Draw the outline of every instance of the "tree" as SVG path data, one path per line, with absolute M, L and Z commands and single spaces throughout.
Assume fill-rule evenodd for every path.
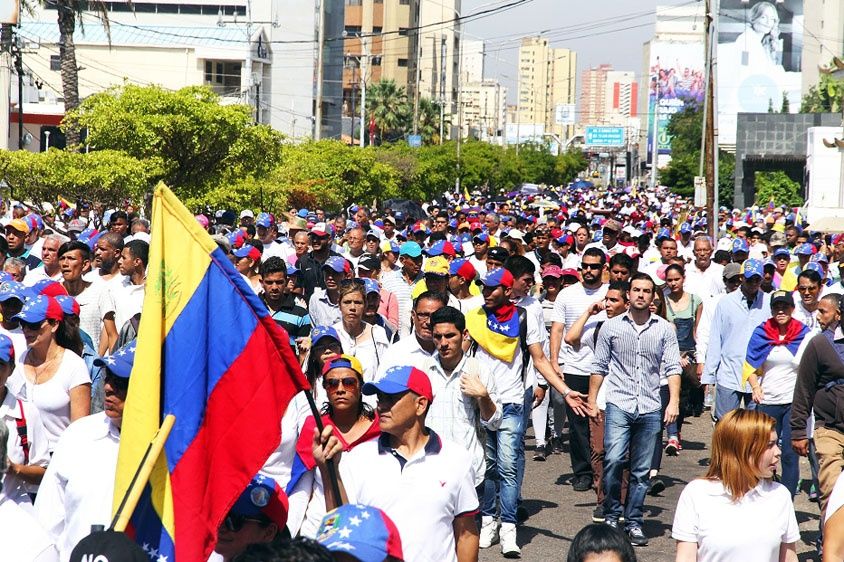
M 424 143 L 440 143 L 440 129 L 441 107 L 439 102 L 424 97 L 419 99 L 418 130 L 418 134 L 420 134 Z M 406 130 L 410 124 L 408 121 L 405 125 Z M 447 125 L 444 121 L 443 126 Z
M 802 100 L 800 113 L 840 113 L 842 110 L 842 101 L 844 98 L 844 80 L 836 79 L 828 74 L 821 74 L 818 84 L 812 86 Z
M 139 160 L 158 159 L 163 165 L 162 179 L 183 199 L 200 198 L 205 191 L 232 178 L 250 177 L 263 178 L 278 164 L 281 154 L 281 135 L 265 125 L 254 125 L 250 108 L 244 105 L 220 105 L 218 96 L 205 86 L 195 86 L 172 91 L 156 86 L 124 85 L 90 96 L 78 108 L 67 115 L 66 120 L 70 125 L 88 130 L 88 143 L 97 149 L 120 150 Z
M 782 97 L 782 101 L 781 105 L 780 112 L 784 114 L 790 113 L 790 101 L 786 92 L 783 90 Z
M 801 195 L 801 187 L 799 183 L 789 178 L 786 173 L 782 171 L 760 172 L 755 172 L 756 200 L 756 205 L 767 205 L 771 200 L 776 205 L 785 205 L 789 207 L 797 207 L 802 206 L 804 201 Z
M 373 118 L 381 140 L 395 140 L 401 137 L 405 130 L 409 114 L 409 108 L 405 88 L 399 86 L 392 80 L 381 80 L 371 86 L 367 93 L 367 114 Z

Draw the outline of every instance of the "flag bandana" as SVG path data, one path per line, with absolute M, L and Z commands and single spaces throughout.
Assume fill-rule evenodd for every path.
M 746 383 L 750 375 L 761 368 L 773 348 L 779 345 L 784 345 L 794 356 L 810 329 L 795 319 L 791 319 L 784 338 L 781 340 L 775 319 L 770 318 L 755 329 L 748 344 L 748 348 L 742 374 L 742 384 Z

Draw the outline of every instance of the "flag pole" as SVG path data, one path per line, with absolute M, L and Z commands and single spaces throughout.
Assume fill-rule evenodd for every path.
M 154 467 L 175 422 L 174 414 L 168 414 L 164 419 L 160 428 L 147 448 L 124 496 L 115 514 L 110 527 L 117 532 L 124 532 L 137 505 Z
M 342 498 L 340 492 L 337 470 L 333 459 L 327 459 L 325 462 L 327 471 L 329 476 L 330 484 L 335 500 L 336 506 L 342 505 Z M 305 393 L 319 433 L 322 434 L 324 427 L 322 423 L 321 416 L 315 402 L 312 393 L 306 389 Z

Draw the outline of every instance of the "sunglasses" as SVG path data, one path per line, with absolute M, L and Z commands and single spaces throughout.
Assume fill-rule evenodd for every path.
M 267 521 L 263 519 L 245 516 L 233 513 L 229 513 L 224 520 L 223 524 L 226 529 L 232 532 L 239 532 L 244 526 L 247 521 L 251 521 L 259 524 L 266 525 Z
M 593 269 L 598 270 L 603 268 L 603 265 L 599 263 L 592 264 L 588 264 L 585 263 L 581 264 L 581 269 Z
M 359 380 L 355 377 L 342 377 L 344 378 L 328 379 L 323 379 L 323 387 L 328 390 L 337 390 L 341 383 L 344 388 L 352 389 L 357 387 Z
M 23 330 L 36 331 L 40 330 L 44 324 L 45 320 L 37 322 L 27 322 L 20 319 L 20 325 Z

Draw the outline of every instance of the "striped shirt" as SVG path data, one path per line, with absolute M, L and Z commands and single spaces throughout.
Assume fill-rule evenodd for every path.
M 411 333 L 411 313 L 413 306 L 413 301 L 411 295 L 412 287 L 405 280 L 401 269 L 395 271 L 382 273 L 380 281 L 382 287 L 393 294 L 396 298 L 398 302 L 399 324 L 399 336 L 403 338 Z
M 658 316 L 652 314 L 644 325 L 637 326 L 628 312 L 604 322 L 596 343 L 592 373 L 605 377 L 604 382 L 607 386 L 607 403 L 612 404 L 628 413 L 648 413 L 660 410 L 660 379 L 679 375 L 681 371 L 679 348 L 675 330 L 672 324 Z

